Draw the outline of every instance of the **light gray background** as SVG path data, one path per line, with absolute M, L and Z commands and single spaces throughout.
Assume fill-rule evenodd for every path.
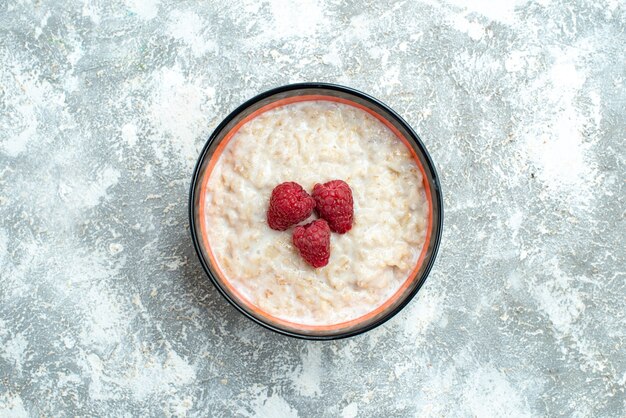
M 32 1 L 0 0 L 0 416 L 129 416 L 133 415 L 306 417 L 455 416 L 624 416 L 626 412 L 626 305 L 625 260 L 626 3 L 590 0 L 525 2 L 454 1 L 265 1 L 199 2 L 166 0 Z M 244 318 L 224 301 L 207 280 L 195 256 L 188 231 L 187 194 L 193 164 L 210 131 L 239 103 L 264 90 L 293 81 L 339 82 L 368 92 L 394 107 L 421 134 L 439 169 L 445 193 L 446 221 L 443 243 L 436 266 L 418 297 L 397 317 L 368 334 L 337 342 L 307 342 L 275 335 Z

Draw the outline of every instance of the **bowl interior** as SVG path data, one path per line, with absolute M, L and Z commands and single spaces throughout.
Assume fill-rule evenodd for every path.
M 217 289 L 240 311 L 260 324 L 283 334 L 310 339 L 329 339 L 346 337 L 360 333 L 379 325 L 397 313 L 419 290 L 432 266 L 439 244 L 442 226 L 442 200 L 438 179 L 432 161 L 416 133 L 391 109 L 377 100 L 360 92 L 341 86 L 311 83 L 285 86 L 259 95 L 240 106 L 217 127 L 205 145 L 195 170 L 190 193 L 190 217 L 192 237 L 201 262 Z M 379 308 L 355 320 L 327 326 L 315 326 L 293 323 L 270 315 L 248 301 L 230 284 L 215 262 L 207 236 L 204 207 L 206 183 L 225 146 L 241 126 L 258 115 L 271 109 L 291 103 L 310 100 L 329 100 L 357 107 L 376 117 L 395 133 L 411 151 L 424 179 L 424 187 L 430 210 L 426 240 L 416 266 L 400 289 Z

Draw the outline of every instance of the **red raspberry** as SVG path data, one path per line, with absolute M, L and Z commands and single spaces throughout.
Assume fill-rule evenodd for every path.
M 353 214 L 353 201 L 352 192 L 348 184 L 341 180 L 335 180 L 322 184 L 315 184 L 312 195 L 316 203 L 316 209 L 320 217 L 327 221 L 332 231 L 342 234 L 347 232 L 352 228 Z
M 299 250 L 300 254 L 306 262 L 315 268 L 323 267 L 328 264 L 330 253 L 330 229 L 328 224 L 324 219 L 319 219 L 303 226 L 298 226 L 294 229 L 293 236 L 293 244 Z
M 315 208 L 315 201 L 300 185 L 294 182 L 285 182 L 275 187 L 272 192 L 267 213 L 267 220 L 270 228 L 277 230 L 285 230 L 291 226 L 308 218 Z

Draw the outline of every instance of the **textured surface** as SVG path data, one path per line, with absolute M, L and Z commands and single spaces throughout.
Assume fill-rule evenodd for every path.
M 626 67 L 626 5 L 618 1 L 467 2 L 413 2 L 304 0 L 291 7 L 284 1 L 183 2 L 170 0 L 36 1 L 0 1 L 0 412 L 0 416 L 149 415 L 242 416 L 529 416 L 533 415 L 618 416 L 626 415 L 626 302 L 625 243 Z M 419 131 L 437 163 L 445 190 L 446 226 L 439 260 L 419 297 L 387 324 L 362 336 L 338 342 L 306 342 L 275 335 L 256 326 L 227 305 L 206 280 L 193 251 L 187 225 L 186 197 L 193 163 L 210 130 L 234 107 L 257 92 L 285 83 L 306 80 L 336 81 L 367 91 L 393 106 Z

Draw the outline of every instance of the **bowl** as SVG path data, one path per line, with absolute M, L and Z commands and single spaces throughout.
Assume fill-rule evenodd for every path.
M 225 299 L 244 315 L 263 327 L 288 336 L 316 340 L 338 339 L 353 336 L 375 328 L 391 318 L 410 302 L 424 283 L 434 263 L 441 239 L 443 223 L 443 202 L 440 184 L 432 159 L 416 132 L 391 108 L 375 98 L 354 89 L 339 85 L 323 83 L 297 83 L 283 86 L 261 93 L 244 103 L 227 116 L 211 134 L 201 152 L 193 173 L 190 190 L 189 209 L 191 236 L 200 261 L 209 278 Z M 424 189 L 429 207 L 429 214 L 425 242 L 416 264 L 406 280 L 397 291 L 378 308 L 356 319 L 334 325 L 306 325 L 287 321 L 265 312 L 250 302 L 234 288 L 224 276 L 214 259 L 206 233 L 204 193 L 208 179 L 225 146 L 241 126 L 266 111 L 288 104 L 311 100 L 326 100 L 354 106 L 374 116 L 391 130 L 409 149 L 422 174 Z

